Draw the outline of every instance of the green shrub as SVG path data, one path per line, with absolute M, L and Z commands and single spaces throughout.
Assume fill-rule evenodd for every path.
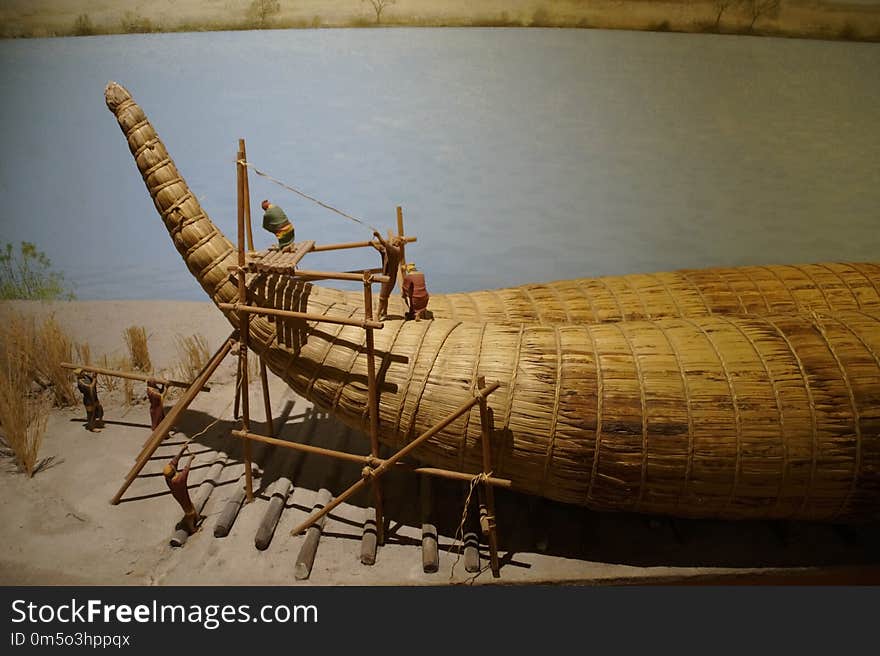
M 6 243 L 0 253 L 0 299 L 61 300 L 72 300 L 74 295 L 65 282 L 63 274 L 50 270 L 51 262 L 45 254 L 37 249 L 33 243 L 21 241 L 20 250 L 17 254 L 11 243 Z

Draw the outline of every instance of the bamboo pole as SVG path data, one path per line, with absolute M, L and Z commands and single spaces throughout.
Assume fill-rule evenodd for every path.
M 320 245 L 316 245 L 312 248 L 312 252 L 318 252 L 334 250 L 352 249 L 371 246 L 374 242 L 372 241 L 359 241 L 357 242 L 335 243 Z M 404 236 L 403 238 L 406 243 L 413 243 L 417 241 L 417 238 L 413 236 Z
M 327 315 L 307 313 L 264 307 L 250 306 L 239 303 L 219 303 L 218 306 L 222 309 L 248 314 L 256 314 L 288 318 L 292 318 L 342 325 L 347 325 L 359 327 L 380 329 L 384 327 L 384 323 L 369 320 L 359 320 L 340 317 L 331 317 Z
M 237 163 L 238 199 L 238 240 L 237 244 L 238 256 L 238 297 L 240 302 L 245 302 L 247 298 L 245 263 L 245 237 L 244 164 Z M 239 349 L 242 426 L 244 430 L 248 430 L 250 417 L 249 412 L 249 404 L 247 358 L 249 337 L 249 327 L 250 315 L 245 312 L 239 312 Z M 245 481 L 246 499 L 248 503 L 253 502 L 253 489 L 250 442 L 246 440 L 243 446 L 243 456 L 245 471 Z M 243 161 L 243 153 L 239 152 L 238 162 Z
M 187 388 L 193 383 L 174 380 L 170 380 L 155 376 L 132 372 L 106 369 L 89 365 L 83 365 L 63 362 L 59 364 L 62 368 L 74 370 L 79 369 L 97 374 L 147 382 L 146 381 L 153 380 L 162 385 L 183 388 Z M 201 391 L 210 391 L 210 387 L 204 386 Z
M 244 208 L 245 223 L 247 236 L 247 246 L 248 250 L 254 250 L 250 205 L 249 186 L 248 172 L 246 166 L 242 166 L 243 184 Z M 247 160 L 245 144 L 245 140 L 241 137 L 239 140 L 240 159 L 246 162 Z
M 316 455 L 320 455 L 371 467 L 383 464 L 387 460 L 380 458 L 375 458 L 371 455 L 359 455 L 296 442 L 289 441 L 254 433 L 234 430 L 230 434 L 236 438 L 253 440 L 274 446 L 278 446 Z M 407 468 L 414 473 L 467 482 L 472 482 L 476 474 L 431 467 L 416 467 L 404 462 L 397 462 L 396 466 Z M 512 480 L 489 476 L 485 481 L 491 485 L 507 489 L 511 488 Z
M 236 334 L 232 333 L 208 362 L 205 367 L 193 383 L 185 392 L 153 432 L 149 441 L 142 451 L 138 459 L 126 477 L 124 482 L 111 501 L 111 505 L 117 505 L 125 492 L 142 469 L 180 416 L 187 408 L 204 385 L 231 349 L 236 339 Z
M 318 519 L 329 512 L 355 494 L 366 485 L 368 480 L 379 477 L 398 462 L 468 411 L 481 400 L 496 390 L 501 384 L 496 382 L 478 391 L 476 396 L 463 404 L 444 419 L 384 461 L 375 469 L 365 467 L 362 473 L 362 478 L 347 489 L 323 509 L 311 516 L 304 522 L 290 532 L 295 536 L 310 526 Z
M 308 529 L 305 540 L 297 557 L 294 570 L 294 575 L 296 580 L 304 580 L 309 578 L 314 562 L 318 545 L 326 518 L 326 514 L 312 526 Z M 329 503 L 332 497 L 331 493 L 326 488 L 320 488 L 313 510 L 319 510 Z
M 366 330 L 366 349 L 368 380 L 368 396 L 371 454 L 375 458 L 379 457 L 378 403 L 373 330 L 369 326 Z M 381 481 L 374 478 L 372 486 L 376 511 L 377 541 L 380 546 L 384 543 L 384 517 Z M 372 295 L 371 274 L 363 273 L 363 280 L 365 321 L 372 321 Z

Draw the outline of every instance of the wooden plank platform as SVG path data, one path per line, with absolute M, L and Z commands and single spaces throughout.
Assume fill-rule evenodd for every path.
M 244 269 L 248 272 L 261 272 L 294 274 L 298 263 L 302 260 L 305 255 L 313 250 L 315 245 L 314 240 L 306 240 L 279 250 L 273 249 L 248 253 Z

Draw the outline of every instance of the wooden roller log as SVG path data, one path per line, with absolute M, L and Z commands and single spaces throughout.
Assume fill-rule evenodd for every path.
M 294 572 L 295 579 L 300 580 L 304 580 L 309 578 L 314 562 L 318 545 L 326 519 L 326 515 L 324 515 L 307 530 L 305 540 L 301 548 L 296 561 Z M 329 490 L 323 488 L 319 490 L 313 510 L 319 510 L 326 506 L 330 501 L 332 496 Z
M 439 569 L 438 533 L 435 525 L 431 523 L 432 515 L 432 490 L 430 477 L 422 475 L 420 479 L 420 493 L 422 520 L 422 538 L 421 542 L 422 552 L 422 565 L 424 573 L 436 573 Z
M 288 478 L 282 477 L 275 482 L 272 495 L 268 506 L 255 537 L 255 547 L 259 550 L 263 550 L 267 549 L 272 539 L 276 527 L 293 487 L 292 483 Z
M 377 540 L 377 534 L 376 513 L 375 508 L 370 507 L 365 510 L 365 515 L 361 545 L 361 553 L 360 558 L 363 565 L 372 565 L 376 563 Z

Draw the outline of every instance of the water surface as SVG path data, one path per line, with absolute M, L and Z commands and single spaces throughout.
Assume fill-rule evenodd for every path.
M 234 156 L 238 137 L 246 138 L 249 158 L 260 169 L 383 230 L 394 225 L 396 204 L 420 242 L 407 250 L 426 273 L 431 292 L 451 292 L 573 277 L 720 265 L 878 259 L 877 208 L 880 204 L 880 45 L 730 36 L 557 29 L 341 29 L 187 34 L 165 34 L 0 41 L 0 140 L 0 241 L 33 240 L 75 284 L 78 298 L 204 299 L 163 229 L 114 118 L 104 106 L 103 89 L 109 79 L 124 84 L 141 104 L 207 212 L 228 236 L 235 238 Z M 270 197 L 287 210 L 299 235 L 322 243 L 366 239 L 370 232 L 252 174 L 251 185 L 258 248 L 272 242 L 258 227 L 260 198 Z M 310 268 L 350 268 L 374 264 L 368 253 L 347 252 L 310 259 Z

